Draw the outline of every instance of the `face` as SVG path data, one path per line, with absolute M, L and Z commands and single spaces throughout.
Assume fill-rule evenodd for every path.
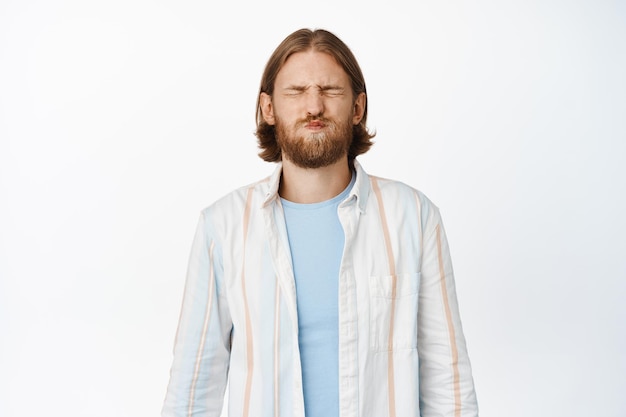
M 357 97 L 353 97 L 350 81 L 347 74 L 331 55 L 311 50 L 297 53 L 289 57 L 277 75 L 272 96 L 261 93 L 261 108 L 264 119 L 269 125 L 275 125 L 276 137 L 284 159 L 304 168 L 320 168 L 346 158 L 352 139 L 352 126 L 359 123 L 363 115 L 366 94 L 362 93 Z

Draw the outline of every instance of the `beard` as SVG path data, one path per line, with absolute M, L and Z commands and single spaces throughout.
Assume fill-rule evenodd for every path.
M 309 117 L 296 122 L 293 126 L 289 127 L 280 119 L 276 117 L 276 139 L 283 156 L 297 166 L 303 168 L 319 168 L 331 165 L 347 155 L 352 141 L 353 129 L 349 119 L 338 123 L 322 117 Z M 323 131 L 309 133 L 305 135 L 299 135 L 295 133 L 299 127 L 303 128 L 313 120 L 322 122 L 325 126 Z

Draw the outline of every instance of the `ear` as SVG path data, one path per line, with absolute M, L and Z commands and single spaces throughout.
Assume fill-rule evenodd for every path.
M 270 125 L 275 125 L 275 120 L 272 101 L 271 96 L 266 93 L 262 92 L 259 97 L 260 101 L 260 107 L 263 118 L 266 123 Z
M 353 124 L 358 125 L 361 121 L 363 117 L 365 111 L 366 99 L 366 94 L 362 91 L 356 98 L 354 103 L 353 114 Z

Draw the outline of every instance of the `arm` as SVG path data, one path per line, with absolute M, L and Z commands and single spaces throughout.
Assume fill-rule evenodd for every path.
M 221 264 L 220 248 L 215 239 L 214 235 L 204 211 L 198 224 L 189 261 L 183 301 L 175 342 L 173 363 L 170 374 L 170 379 L 162 412 L 162 417 L 181 417 L 186 416 L 219 417 L 221 413 L 229 366 L 230 350 L 231 319 L 223 289 L 223 268 Z
M 478 417 L 478 410 L 470 364 L 462 328 L 456 295 L 454 278 L 448 244 L 438 209 L 434 208 L 430 210 L 424 231 L 422 269 L 419 299 L 418 328 L 418 349 L 420 360 L 419 376 L 420 380 L 420 408 L 423 417 Z

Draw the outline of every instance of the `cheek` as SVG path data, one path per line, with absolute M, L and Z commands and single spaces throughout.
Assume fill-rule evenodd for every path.
M 280 101 L 276 101 L 274 105 L 274 117 L 288 123 L 293 120 L 297 113 L 296 108 L 296 103 L 285 103 Z
M 338 103 L 337 105 L 331 108 L 328 108 L 328 115 L 337 120 L 344 121 L 349 120 L 351 124 L 354 113 L 354 110 L 351 103 Z

